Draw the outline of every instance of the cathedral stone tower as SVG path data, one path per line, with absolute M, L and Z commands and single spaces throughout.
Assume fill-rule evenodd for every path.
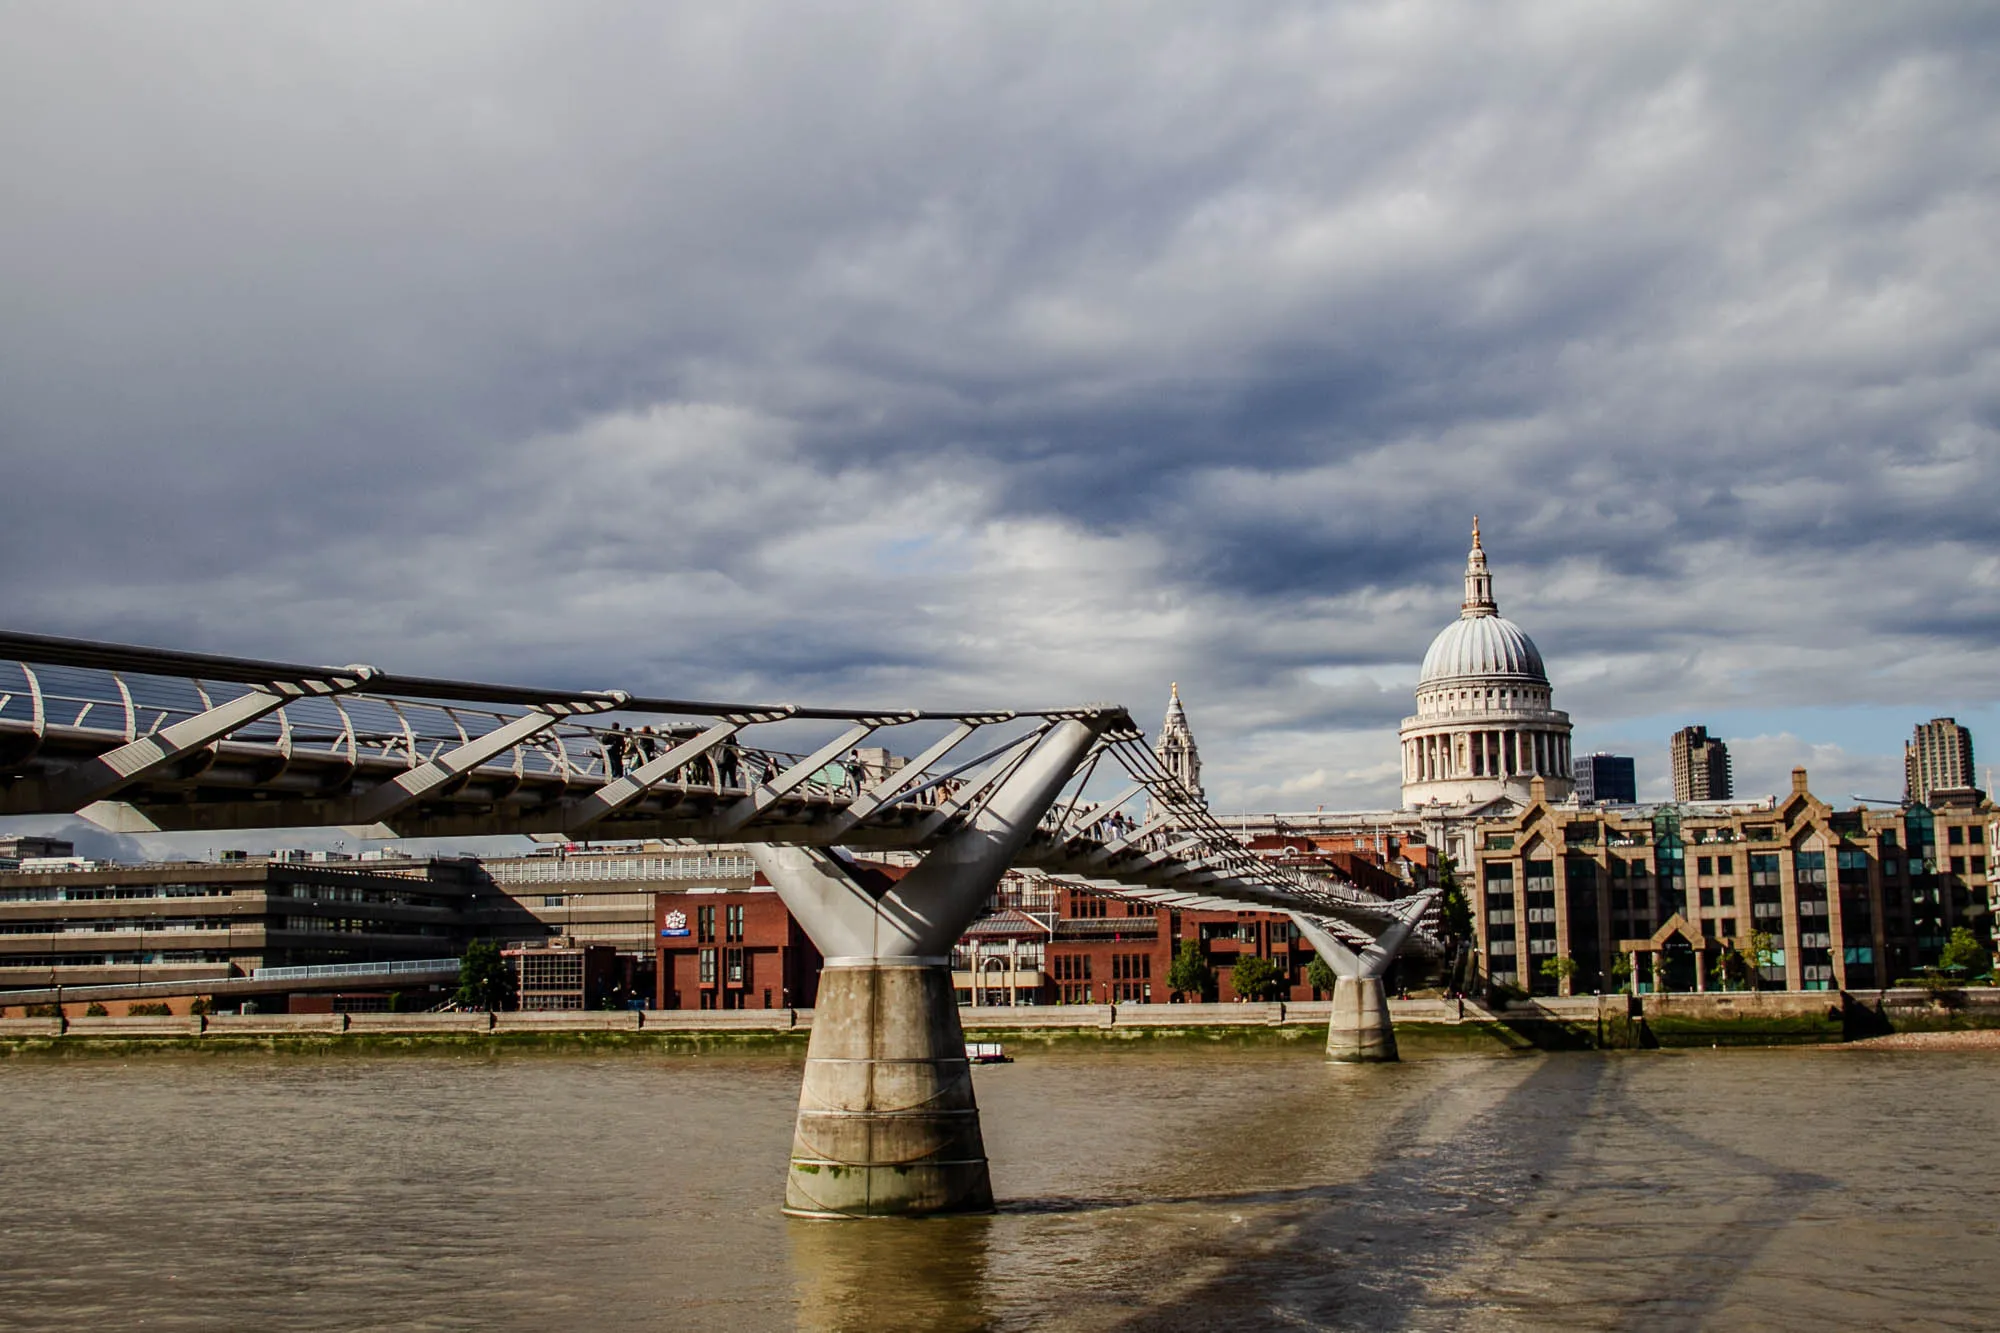
M 1206 801 L 1200 782 L 1200 761 L 1197 748 L 1191 734 L 1176 682 L 1172 685 L 1170 700 L 1155 748 L 1156 756 L 1167 770 L 1177 778 L 1197 801 Z

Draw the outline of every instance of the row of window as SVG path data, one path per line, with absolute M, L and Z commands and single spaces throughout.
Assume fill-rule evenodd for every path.
M 1111 960 L 1113 969 L 1112 973 L 1113 979 L 1121 981 L 1150 979 L 1150 972 L 1151 954 L 1133 954 L 1131 955 L 1113 955 Z
M 727 985 L 737 987 L 749 985 L 750 968 L 748 952 L 741 948 L 704 948 L 699 951 L 698 978 L 702 985 L 714 985 L 720 976 Z
M 728 904 L 725 909 L 723 920 L 725 942 L 733 943 L 740 942 L 746 937 L 746 907 L 741 904 Z M 697 943 L 712 943 L 716 941 L 716 928 L 717 914 L 715 905 L 707 905 L 696 908 Z
M 230 918 L 162 918 L 79 922 L 63 921 L 0 923 L 0 935 L 144 933 L 186 931 L 227 930 L 234 924 Z M 242 922 L 245 928 L 254 928 L 261 924 L 253 919 Z
M 9 968 L 28 968 L 122 966 L 187 963 L 229 963 L 233 956 L 226 950 L 176 950 L 171 951 L 64 953 L 9 956 L 0 959 L 0 965 Z
M 271 918 L 271 929 L 303 933 L 358 933 L 407 936 L 444 936 L 451 933 L 441 924 L 388 921 L 377 918 L 340 918 L 313 916 L 286 916 Z
M 1053 957 L 1051 961 L 1051 977 L 1059 982 L 1076 980 L 1089 981 L 1092 976 L 1092 958 L 1086 954 L 1061 954 Z
M 234 887 L 208 884 L 128 885 L 114 888 L 42 887 L 0 889 L 0 902 L 79 901 L 105 901 L 166 898 L 227 897 L 238 891 Z

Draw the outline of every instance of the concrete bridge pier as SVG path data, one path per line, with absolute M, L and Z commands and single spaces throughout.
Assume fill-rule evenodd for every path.
M 787 1184 L 785 1211 L 798 1217 L 838 1218 L 980 1212 L 993 1209 L 987 1162 L 950 969 L 950 949 L 989 898 L 1011 860 L 1087 754 L 1103 723 L 1067 718 L 1055 724 L 969 821 L 905 874 L 858 864 L 839 852 L 815 847 L 758 845 L 750 853 L 826 959 L 814 1012 Z
M 1339 1062 L 1396 1062 L 1399 1058 L 1384 982 L 1379 976 L 1345 976 L 1337 975 L 1326 1047 L 1328 1060 Z
M 1335 973 L 1336 981 L 1326 1047 L 1328 1060 L 1338 1062 L 1395 1062 L 1399 1057 L 1384 982 L 1385 973 L 1432 899 L 1428 894 L 1406 907 L 1395 923 L 1364 948 L 1350 947 L 1319 920 L 1292 912 L 1293 921 Z

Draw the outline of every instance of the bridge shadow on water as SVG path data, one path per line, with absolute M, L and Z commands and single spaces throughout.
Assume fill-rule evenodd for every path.
M 1686 1130 L 1649 1110 L 1628 1085 L 1632 1068 L 1618 1057 L 1559 1056 L 1543 1059 L 1501 1099 L 1441 1134 L 1427 1128 L 1433 1112 L 1423 1103 L 1404 1109 L 1380 1136 L 1382 1159 L 1358 1179 L 1331 1184 L 1156 1195 L 1142 1199 L 1053 1196 L 1003 1202 L 1001 1216 L 1111 1216 L 1137 1209 L 1241 1210 L 1233 1237 L 1199 1246 L 1200 1277 L 1134 1293 L 1136 1310 L 1114 1324 L 1131 1330 L 1182 1329 L 1208 1323 L 1277 1328 L 1530 1327 L 1572 1320 L 1578 1326 L 1660 1329 L 1701 1326 L 1771 1241 L 1814 1196 L 1837 1185 L 1825 1177 L 1791 1171 Z M 1682 1187 L 1634 1172 L 1640 1161 L 1577 1160 L 1578 1144 L 1612 1127 L 1647 1140 L 1647 1157 L 1678 1156 L 1731 1183 L 1722 1216 L 1699 1220 L 1683 1210 Z M 1615 1276 L 1616 1301 L 1600 1286 L 1581 1313 L 1561 1285 Z M 1643 1272 L 1619 1263 L 1634 1230 L 1644 1230 L 1651 1259 Z M 1567 1225 L 1568 1234 L 1547 1259 L 1525 1253 L 1538 1237 Z M 1608 1206 L 1625 1224 L 1595 1232 L 1589 1219 Z M 1562 1221 L 1568 1207 L 1586 1215 L 1583 1223 Z M 1554 1274 L 1527 1272 L 1541 1263 L 1565 1270 Z

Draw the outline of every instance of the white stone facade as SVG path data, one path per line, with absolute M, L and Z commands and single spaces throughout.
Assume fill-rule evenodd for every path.
M 1177 778 L 1197 801 L 1206 800 L 1200 781 L 1201 762 L 1175 682 L 1171 687 L 1170 700 L 1155 748 L 1155 754 L 1167 771 Z
M 1533 778 L 1542 777 L 1548 799 L 1561 800 L 1571 792 L 1570 716 L 1552 707 L 1552 691 L 1541 656 L 1525 632 L 1499 615 L 1475 518 L 1460 618 L 1439 634 L 1427 651 L 1416 693 L 1417 713 L 1401 723 L 1404 807 L 1485 805 L 1503 797 L 1524 804 Z

